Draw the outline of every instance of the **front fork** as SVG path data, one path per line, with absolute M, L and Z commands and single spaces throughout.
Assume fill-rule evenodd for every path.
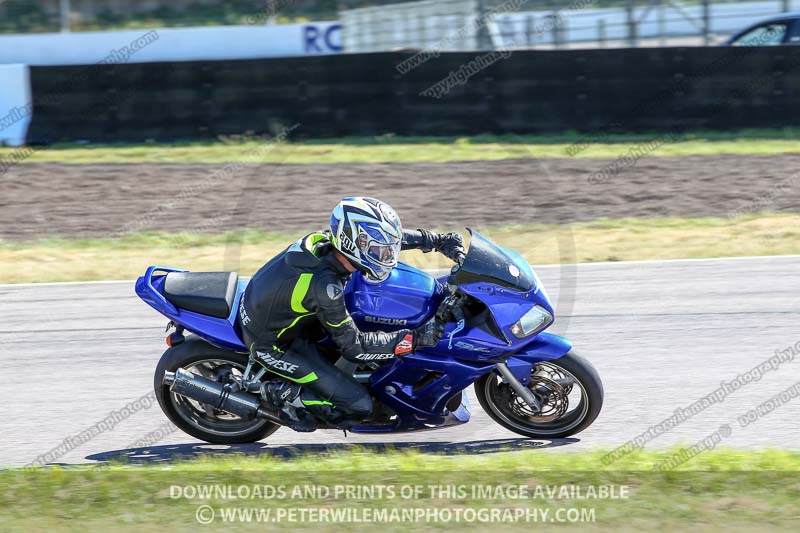
M 551 333 L 544 332 L 537 335 L 528 346 L 511 356 L 507 360 L 496 365 L 497 372 L 519 397 L 535 412 L 541 412 L 541 403 L 529 388 L 533 367 L 540 362 L 558 359 L 568 353 L 572 345 L 567 339 Z
M 509 368 L 505 362 L 496 363 L 496 369 L 505 382 L 507 382 L 512 389 L 535 413 L 539 413 L 541 410 L 541 404 L 528 387 L 521 382 L 520 381 Z

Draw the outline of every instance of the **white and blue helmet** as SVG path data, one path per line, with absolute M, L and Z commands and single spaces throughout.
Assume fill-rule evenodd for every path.
M 392 270 L 397 264 L 403 233 L 399 216 L 391 206 L 373 198 L 357 197 L 346 197 L 334 209 L 330 218 L 331 242 L 354 266 L 363 272 L 372 280 L 383 281 L 388 278 Z

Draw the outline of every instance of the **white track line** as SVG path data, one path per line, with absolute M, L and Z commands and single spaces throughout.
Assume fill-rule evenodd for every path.
M 769 256 L 750 256 L 707 258 L 685 259 L 646 260 L 636 261 L 614 261 L 568 264 L 560 264 L 534 265 L 536 269 L 561 267 L 566 266 L 574 266 L 582 268 L 588 268 L 608 266 L 627 265 L 672 264 L 689 263 L 731 261 L 800 259 L 800 255 L 771 255 Z M 101 280 L 95 281 L 53 282 L 8 284 L 0 284 L 0 288 L 33 287 L 83 285 L 104 284 L 133 284 L 136 280 Z M 449 271 L 445 269 L 428 271 L 442 275 Z

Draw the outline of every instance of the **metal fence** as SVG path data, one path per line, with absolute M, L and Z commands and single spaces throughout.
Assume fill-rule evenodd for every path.
M 753 0 L 747 1 L 697 0 L 680 2 L 676 0 L 617 1 L 585 0 L 538 1 L 534 0 L 425 0 L 417 2 L 340 11 L 339 16 L 343 25 L 345 50 L 351 52 L 381 51 L 408 48 L 478 50 L 505 48 L 571 48 L 714 45 L 749 25 L 766 17 L 800 8 L 799 0 Z M 472 15 L 464 15 L 465 6 L 474 6 Z
M 616 46 L 714 45 L 761 19 L 800 8 L 800 1 L 792 0 L 713 1 L 709 0 L 684 1 L 666 0 L 633 1 L 626 0 L 609 7 L 597 1 L 580 9 L 557 9 L 536 11 L 532 9 L 520 14 L 497 17 L 497 36 L 495 43 L 509 43 L 516 41 L 528 47 L 578 48 Z M 537 19 L 549 17 L 556 21 L 549 35 L 536 34 Z
M 510 48 L 580 48 L 716 44 L 724 38 L 762 18 L 800 8 L 799 0 L 423 0 L 16 0 L 0 0 L 0 33 L 17 33 L 236 24 L 272 24 L 302 20 L 341 20 L 345 26 L 345 51 L 378 51 L 417 47 L 459 50 Z

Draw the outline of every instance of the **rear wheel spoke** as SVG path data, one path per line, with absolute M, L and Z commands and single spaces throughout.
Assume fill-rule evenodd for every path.
M 267 423 L 266 419 L 245 420 L 238 416 L 216 409 L 216 405 L 204 404 L 177 394 L 170 392 L 169 396 L 179 416 L 191 425 L 203 431 L 218 435 L 233 436 L 249 432 Z M 206 359 L 182 367 L 188 371 L 219 382 L 231 382 L 243 373 L 244 367 L 224 360 Z

